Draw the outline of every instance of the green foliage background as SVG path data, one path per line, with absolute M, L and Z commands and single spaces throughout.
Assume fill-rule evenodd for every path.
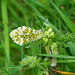
M 34 45 L 29 48 L 22 47 L 18 45 L 13 42 L 9 35 L 12 30 L 17 28 L 21 26 L 27 26 L 36 29 L 41 29 L 43 25 L 43 21 L 44 22 L 47 20 L 45 19 L 49 19 L 49 23 L 53 29 L 56 33 L 61 35 L 67 32 L 75 34 L 75 0 L 0 0 L 0 74 L 15 75 L 33 75 L 37 75 L 37 71 L 38 73 L 40 69 L 35 68 L 31 69 L 25 70 L 25 74 L 24 73 L 24 71 L 20 70 L 18 66 L 21 64 L 19 63 L 25 55 L 30 55 L 34 56 L 38 54 L 45 53 L 44 49 L 45 48 L 38 44 L 36 44 Z M 75 59 L 73 60 L 68 60 L 60 59 L 60 63 L 59 61 L 58 64 L 57 69 L 59 70 L 71 72 L 75 72 L 75 64 L 74 66 Z M 62 55 L 66 55 L 75 56 L 75 42 L 68 42 L 68 46 L 70 46 L 64 51 L 66 52 L 62 51 Z M 10 66 L 10 70 L 9 68 Z M 6 67 L 8 68 L 5 68 Z M 8 71 L 9 70 L 11 71 Z

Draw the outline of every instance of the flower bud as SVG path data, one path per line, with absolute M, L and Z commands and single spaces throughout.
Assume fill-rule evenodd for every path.
M 48 33 L 52 32 L 52 28 L 49 28 Z
M 48 38 L 43 38 L 43 41 L 46 43 L 49 41 Z

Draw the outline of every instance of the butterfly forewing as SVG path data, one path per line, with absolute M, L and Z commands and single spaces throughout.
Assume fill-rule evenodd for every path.
M 24 26 L 20 27 L 16 29 L 15 29 L 10 33 L 10 37 L 14 40 L 14 42 L 20 45 L 21 45 L 31 42 L 35 40 L 37 40 L 41 38 L 43 33 L 43 29 L 39 30 L 32 29 L 28 27 Z

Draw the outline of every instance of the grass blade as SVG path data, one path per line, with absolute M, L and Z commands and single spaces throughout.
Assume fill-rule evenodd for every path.
M 65 22 L 66 24 L 73 33 L 75 34 L 75 27 L 71 20 L 64 14 L 60 11 L 58 7 L 54 4 L 52 0 L 51 1 L 51 2 L 58 12 L 62 18 Z
M 8 67 L 9 67 L 10 55 L 9 43 L 9 39 L 8 26 L 8 21 L 7 8 L 7 4 L 6 0 L 1 0 L 1 4 L 2 12 L 2 17 L 4 28 L 4 43 L 5 51 L 4 49 L 5 53 L 5 66 Z
M 71 42 L 68 42 L 68 45 L 73 56 L 74 55 L 75 57 L 75 44 Z
M 62 55 L 50 54 L 39 54 L 37 55 L 43 56 L 54 57 L 60 58 L 64 58 L 75 59 L 75 57 L 73 56 Z

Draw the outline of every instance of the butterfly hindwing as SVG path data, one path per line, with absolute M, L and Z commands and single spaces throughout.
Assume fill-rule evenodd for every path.
M 33 41 L 37 40 L 41 38 L 43 33 L 43 29 L 39 30 L 37 30 L 24 26 L 20 27 L 18 27 L 18 28 L 11 31 L 10 36 L 13 40 L 14 42 L 20 45 L 22 45 Z

